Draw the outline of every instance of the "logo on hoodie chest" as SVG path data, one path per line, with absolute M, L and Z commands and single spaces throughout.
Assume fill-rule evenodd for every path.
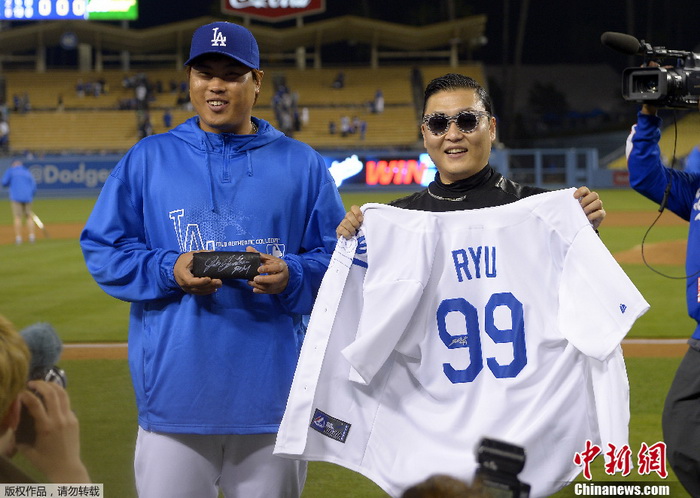
M 246 246 L 253 246 L 260 251 L 281 258 L 286 254 L 286 246 L 279 237 L 251 238 L 244 238 L 233 240 L 225 240 L 221 241 L 213 240 L 206 240 L 198 223 L 188 223 L 186 219 L 184 209 L 179 209 L 168 212 L 168 216 L 172 224 L 180 252 L 187 252 L 201 250 L 220 250 L 245 251 Z

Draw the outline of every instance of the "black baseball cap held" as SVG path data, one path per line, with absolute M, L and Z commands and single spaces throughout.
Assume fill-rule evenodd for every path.
M 251 32 L 244 27 L 237 24 L 222 21 L 209 24 L 199 27 L 193 34 L 189 58 L 184 65 L 191 65 L 195 58 L 205 54 L 221 54 L 229 57 L 253 69 L 259 69 L 259 51 L 257 43 Z

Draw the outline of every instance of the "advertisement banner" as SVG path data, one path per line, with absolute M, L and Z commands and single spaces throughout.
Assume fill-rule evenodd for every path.
M 223 13 L 227 15 L 232 15 L 245 16 L 270 22 L 275 22 L 297 17 L 321 13 L 325 11 L 325 0 L 222 0 L 221 8 Z
M 102 188 L 112 169 L 119 160 L 119 156 L 99 156 L 95 157 L 77 156 L 68 156 L 64 158 L 48 158 L 24 160 L 24 164 L 32 174 L 37 184 L 37 191 L 79 190 L 83 191 L 92 190 L 98 191 Z

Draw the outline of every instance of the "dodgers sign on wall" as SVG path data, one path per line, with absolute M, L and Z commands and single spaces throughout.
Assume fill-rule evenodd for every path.
M 270 22 L 275 22 L 297 17 L 321 13 L 325 11 L 325 0 L 222 0 L 222 13 L 231 15 L 247 16 Z

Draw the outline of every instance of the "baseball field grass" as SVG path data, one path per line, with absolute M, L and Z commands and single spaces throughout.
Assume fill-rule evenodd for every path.
M 50 238 L 40 236 L 35 244 L 0 244 L 0 272 L 3 284 L 0 288 L 0 312 L 21 328 L 38 321 L 51 322 L 65 343 L 101 342 L 106 343 L 126 341 L 128 304 L 105 295 L 92 280 L 85 269 L 76 235 L 60 235 L 64 233 L 78 234 L 94 203 L 94 198 L 80 199 L 38 199 L 34 208 L 46 225 Z M 83 457 L 95 481 L 104 483 L 106 497 L 135 498 L 132 463 L 136 429 L 135 405 L 126 361 L 122 359 L 88 359 L 62 360 L 61 365 L 67 372 L 72 403 L 81 423 Z M 681 357 L 652 352 L 648 356 L 626 357 L 631 389 L 630 449 L 635 457 L 643 443 L 651 445 L 662 440 L 660 420 L 663 401 Z M 621 258 L 623 267 L 651 305 L 651 310 L 635 324 L 627 337 L 638 339 L 687 339 L 694 324 L 686 315 L 684 296 L 684 279 L 663 277 L 640 262 Z M 600 231 L 602 240 L 613 254 L 635 254 L 656 211 L 655 205 L 628 190 L 600 191 L 608 216 Z M 381 497 L 386 495 L 373 482 L 351 471 L 331 464 L 311 462 L 304 498 L 347 497 Z M 654 249 L 666 256 L 687 236 L 687 223 L 663 222 L 673 215 L 665 212 L 646 238 L 645 246 L 651 255 Z M 593 481 L 640 482 L 670 486 L 670 496 L 687 496 L 671 472 L 667 480 L 654 473 L 640 475 L 636 468 L 626 477 L 606 475 L 599 458 L 593 468 Z M 402 196 L 403 192 L 354 192 L 342 194 L 345 205 L 387 201 Z M 683 258 L 681 254 L 652 265 L 654 269 L 672 276 L 684 276 Z M 11 221 L 9 207 L 0 210 L 0 228 L 10 229 Z M 574 496 L 573 485 L 555 496 Z M 61 232 L 62 228 L 73 225 L 73 232 Z

